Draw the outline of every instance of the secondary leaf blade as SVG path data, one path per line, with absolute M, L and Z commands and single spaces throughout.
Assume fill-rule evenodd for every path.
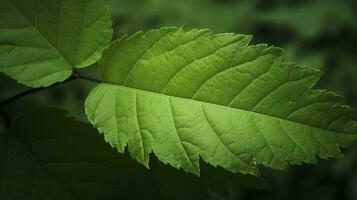
M 16 118 L 9 133 L 0 133 L 0 199 L 52 200 L 57 199 L 66 200 L 130 199 L 208 199 L 213 190 L 223 196 L 226 192 L 228 184 L 236 183 L 245 186 L 262 189 L 267 187 L 267 183 L 254 177 L 244 176 L 233 176 L 223 171 L 209 168 L 203 168 L 203 177 L 199 178 L 173 169 L 164 165 L 157 161 L 152 163 L 150 171 L 126 156 L 117 154 L 115 149 L 112 149 L 90 125 L 65 116 L 66 112 L 52 108 L 39 108 Z M 251 185 L 246 184 L 251 180 Z M 221 188 L 211 185 L 219 185 Z
M 60 0 L 49 1 L 19 0 L 0 0 L 0 71 L 15 79 L 21 83 L 33 87 L 47 86 L 57 82 L 62 81 L 69 77 L 73 68 L 81 68 L 86 67 L 96 62 L 100 57 L 105 46 L 110 42 L 112 33 L 111 24 L 111 18 L 109 6 L 106 0 L 72 0 L 68 1 Z
M 310 90 L 322 74 L 314 69 L 283 61 L 281 49 L 260 45 L 248 45 L 250 36 L 230 34 L 213 34 L 206 30 L 187 30 L 176 28 L 165 28 L 122 38 L 113 44 L 106 52 L 100 63 L 100 69 L 105 83 L 98 85 L 91 93 L 86 102 L 86 108 L 89 120 L 104 134 L 107 141 L 122 153 L 127 144 L 132 157 L 147 166 L 151 151 L 163 162 L 192 173 L 199 174 L 198 157 L 215 166 L 221 166 L 229 171 L 253 174 L 257 174 L 257 164 L 263 164 L 269 167 L 283 169 L 289 164 L 316 163 L 316 155 L 324 158 L 340 156 L 339 146 L 344 147 L 356 139 L 356 111 L 341 104 L 341 98 L 331 92 Z

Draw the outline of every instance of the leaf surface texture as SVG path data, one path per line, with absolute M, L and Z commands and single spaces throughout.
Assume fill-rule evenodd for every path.
M 255 175 L 259 173 L 257 167 L 258 163 L 276 169 L 285 169 L 289 164 L 316 163 L 317 158 L 341 157 L 340 147 L 346 147 L 356 140 L 356 111 L 342 104 L 341 97 L 330 92 L 311 89 L 322 74 L 317 70 L 284 61 L 281 49 L 264 45 L 249 45 L 250 36 L 235 34 L 214 34 L 207 30 L 187 30 L 180 28 L 162 28 L 144 33 L 140 32 L 132 36 L 125 36 L 111 45 L 105 52 L 99 66 L 104 82 L 93 89 L 86 102 L 86 111 L 89 119 L 104 135 L 107 141 L 120 152 L 124 152 L 126 145 L 132 157 L 148 167 L 150 153 L 154 153 L 162 162 L 195 174 L 199 174 L 199 158 L 214 166 L 220 166 L 229 171 Z
M 111 14 L 109 6 L 106 0 L 53 0 L 49 1 L 45 0 L 0 0 L 0 71 L 13 78 L 19 82 L 28 86 L 35 87 L 48 86 L 56 82 L 61 82 L 70 76 L 74 68 L 84 68 L 96 62 L 100 57 L 105 46 L 110 42 L 112 34 L 111 23 Z

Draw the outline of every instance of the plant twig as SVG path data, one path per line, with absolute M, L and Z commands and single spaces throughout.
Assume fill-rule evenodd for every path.
M 8 98 L 3 101 L 0 102 L 0 109 L 4 107 L 10 103 L 28 95 L 30 95 L 47 89 L 52 88 L 70 81 L 77 79 L 81 79 L 86 80 L 97 83 L 101 83 L 102 81 L 98 79 L 91 77 L 90 77 L 83 75 L 76 71 L 73 71 L 72 75 L 69 78 L 62 82 L 58 83 L 56 83 L 48 87 L 36 88 L 31 89 L 20 93 Z M 6 128 L 9 129 L 11 125 L 11 119 L 7 113 L 5 111 L 1 110 L 0 111 L 0 115 L 3 117 Z
M 36 88 L 31 89 L 20 93 L 9 98 L 4 100 L 5 101 L 0 102 L 0 108 L 1 108 L 14 101 L 28 95 L 33 94 L 40 91 L 45 90 L 49 88 L 55 87 L 66 82 L 68 82 L 75 79 L 76 78 L 72 76 L 70 77 L 64 81 L 60 83 L 56 83 L 48 87 Z
M 3 117 L 5 126 L 8 130 L 9 129 L 11 125 L 11 120 L 8 114 L 4 111 L 0 110 L 0 115 Z
M 31 89 L 18 94 L 13 96 L 9 98 L 4 100 L 5 101 L 0 102 L 0 108 L 3 107 L 8 104 L 11 103 L 11 102 L 23 97 L 24 96 L 26 96 L 30 94 L 35 93 L 44 89 L 46 88 L 33 88 L 35 89 Z
M 74 71 L 72 76 L 77 79 L 82 79 L 97 83 L 101 83 L 102 81 L 98 79 L 91 77 L 83 75 L 76 71 Z
M 72 75 L 69 78 L 62 82 L 58 83 L 56 83 L 48 87 L 40 88 L 34 88 L 20 93 L 9 98 L 4 100 L 5 101 L 0 102 L 0 108 L 1 108 L 12 102 L 17 100 L 25 96 L 33 94 L 40 91 L 55 87 L 64 83 L 77 79 L 81 79 L 91 81 L 96 83 L 100 83 L 102 82 L 101 80 L 86 76 L 83 75 L 76 71 L 74 71 Z

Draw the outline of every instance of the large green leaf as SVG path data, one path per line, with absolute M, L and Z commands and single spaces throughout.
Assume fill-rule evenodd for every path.
M 111 14 L 109 6 L 106 0 L 53 0 L 49 1 L 45 0 L 0 0 L 0 71 L 28 86 L 34 87 L 47 86 L 64 80 L 70 76 L 73 68 L 82 68 L 90 65 L 96 62 L 100 57 L 105 46 L 110 42 L 112 34 L 111 23 Z
M 192 173 L 199 174 L 199 158 L 214 166 L 221 166 L 229 171 L 253 174 L 258 174 L 257 165 L 262 164 L 271 168 L 284 169 L 290 164 L 316 163 L 316 156 L 324 158 L 341 156 L 339 148 L 347 146 L 357 139 L 356 130 L 356 111 L 341 104 L 341 97 L 329 92 L 310 89 L 319 78 L 321 73 L 313 68 L 305 67 L 283 61 L 281 49 L 264 45 L 248 45 L 250 36 L 231 34 L 214 34 L 206 30 L 194 30 L 188 31 L 178 28 L 164 28 L 144 33 L 138 33 L 130 37 L 126 36 L 115 42 L 106 51 L 100 63 L 100 69 L 105 83 L 99 84 L 91 93 L 86 101 L 86 111 L 89 119 L 104 135 L 107 141 L 120 152 L 124 151 L 126 144 L 132 157 L 147 166 L 149 161 L 149 154 L 152 152 L 163 162 Z

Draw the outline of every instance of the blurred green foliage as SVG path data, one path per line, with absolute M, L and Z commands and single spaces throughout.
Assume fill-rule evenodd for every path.
M 357 1 L 351 0 L 235 0 L 182 0 L 178 1 L 162 0 L 112 0 L 114 5 L 113 14 L 115 20 L 114 25 L 116 38 L 126 34 L 131 34 L 140 30 L 144 30 L 166 26 L 184 26 L 188 28 L 207 28 L 217 32 L 234 32 L 254 35 L 253 43 L 266 43 L 284 48 L 286 52 L 286 59 L 301 64 L 321 68 L 325 73 L 319 88 L 329 89 L 346 96 L 349 103 L 357 107 L 356 95 L 357 91 L 357 61 L 355 57 L 357 50 L 355 46 L 357 42 Z
M 305 65 L 317 67 L 324 71 L 324 75 L 316 88 L 321 88 L 331 90 L 346 97 L 346 102 L 357 109 L 357 0 L 351 0 L 195 0 L 112 0 L 114 6 L 113 13 L 115 34 L 113 38 L 118 38 L 125 34 L 130 34 L 143 30 L 165 26 L 184 26 L 188 28 L 206 28 L 211 29 L 215 32 L 234 32 L 254 35 L 253 43 L 266 43 L 284 48 L 286 52 L 286 59 Z M 234 187 L 229 189 L 230 193 L 222 199 L 341 199 L 357 199 L 357 148 L 349 150 L 346 159 L 331 161 L 321 161 L 318 166 L 294 166 L 287 172 L 281 172 L 266 170 L 263 174 L 272 184 L 272 191 L 259 191 Z M 16 107 L 22 106 L 26 108 L 25 104 L 38 105 L 50 105 L 70 110 L 72 115 L 85 121 L 83 102 L 89 91 L 94 85 L 80 80 L 77 80 L 54 88 L 42 91 L 31 97 L 27 97 L 11 106 Z M 27 89 L 1 74 L 0 79 L 0 100 Z M 86 69 L 85 73 L 92 75 L 96 74 L 94 68 Z

